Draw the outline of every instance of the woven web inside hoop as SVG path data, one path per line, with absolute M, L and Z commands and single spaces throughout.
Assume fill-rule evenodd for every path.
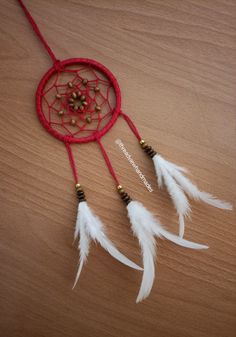
M 114 123 L 120 111 L 120 91 L 116 80 L 112 74 L 102 65 L 93 60 L 81 59 L 73 59 L 60 62 L 60 68 L 53 67 L 44 76 L 40 83 L 36 94 L 37 110 L 40 120 L 49 132 L 61 140 L 69 142 L 85 142 L 94 140 L 107 132 Z

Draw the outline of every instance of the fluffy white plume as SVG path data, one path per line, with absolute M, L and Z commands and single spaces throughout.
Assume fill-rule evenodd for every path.
M 164 182 L 173 202 L 179 216 L 179 235 L 183 238 L 185 225 L 184 222 L 184 218 L 190 211 L 189 204 L 185 193 L 190 197 L 196 200 L 200 200 L 215 207 L 228 210 L 232 210 L 232 205 L 229 203 L 218 199 L 208 193 L 200 191 L 183 173 L 187 172 L 186 169 L 176 165 L 166 160 L 160 155 L 156 154 L 153 158 L 155 168 L 158 179 L 158 184 L 160 188 L 160 182 L 164 181 Z
M 139 203 L 132 201 L 127 205 L 128 214 L 132 227 L 134 235 L 138 238 L 140 246 L 142 251 L 143 261 L 143 265 L 144 269 L 143 274 L 142 281 L 139 293 L 136 302 L 140 302 L 141 301 L 148 296 L 151 290 L 154 281 L 155 275 L 155 268 L 154 263 L 156 252 L 155 246 L 156 244 L 153 234 L 149 229 L 148 225 L 146 222 L 146 218 L 142 208 Z
M 191 242 L 180 237 L 170 233 L 164 229 L 159 221 L 155 219 L 151 212 L 146 209 L 142 204 L 136 201 L 132 201 L 127 205 L 128 214 L 131 224 L 133 232 L 137 237 L 142 250 L 143 262 L 143 267 L 144 269 L 142 281 L 138 296 L 136 302 L 140 302 L 148 296 L 151 290 L 154 280 L 155 276 L 155 272 L 154 263 L 156 255 L 156 249 L 154 237 L 163 237 L 173 242 L 178 245 L 188 248 L 197 249 L 207 249 L 207 246 Z
M 143 269 L 123 255 L 114 245 L 108 238 L 105 233 L 103 224 L 100 219 L 96 216 L 94 214 L 86 202 L 80 202 L 78 206 L 78 214 L 75 228 L 75 232 L 74 239 L 77 239 L 78 235 L 80 236 L 79 246 L 80 254 L 80 262 L 78 270 L 73 288 L 74 288 L 78 280 L 84 264 L 86 261 L 89 251 L 90 241 L 92 240 L 98 242 L 109 254 L 122 263 L 132 268 L 139 270 L 143 270 Z
M 184 220 L 184 216 L 185 216 L 190 212 L 190 208 L 188 200 L 183 191 L 173 178 L 172 176 L 167 169 L 165 162 L 160 158 L 156 159 L 158 160 L 154 160 L 155 168 L 157 165 L 159 169 L 158 174 L 159 172 L 158 180 L 161 176 L 165 184 L 173 202 L 179 217 L 179 236 L 183 238 L 185 225 Z M 177 170 L 178 166 L 171 164 L 172 171 L 173 170 Z

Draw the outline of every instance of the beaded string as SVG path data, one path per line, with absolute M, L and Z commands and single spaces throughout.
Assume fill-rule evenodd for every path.
M 127 115 L 121 111 L 120 114 L 125 120 L 130 128 L 131 130 L 134 134 L 138 140 L 141 147 L 144 152 L 151 158 L 153 158 L 157 153 L 153 148 L 153 147 L 148 144 L 144 139 L 142 139 L 136 127 L 128 115 Z
M 116 184 L 117 190 L 118 194 L 119 192 L 120 197 L 125 204 L 128 205 L 132 200 L 130 196 L 120 184 L 113 167 L 109 158 L 99 138 L 97 138 L 97 142 L 99 145 L 101 150 L 107 166 L 110 173 Z

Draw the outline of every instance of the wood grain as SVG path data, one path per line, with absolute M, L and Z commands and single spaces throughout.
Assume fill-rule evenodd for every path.
M 135 301 L 140 283 L 141 275 L 112 260 L 102 249 L 94 245 L 76 290 L 71 290 L 77 266 L 78 253 L 72 242 L 76 205 L 72 177 L 65 150 L 62 144 L 44 131 L 35 114 L 34 93 L 39 80 L 50 65 L 50 59 L 32 31 L 16 1 L 1 0 L 0 41 L 0 59 L 1 79 L 0 84 L 1 118 L 0 128 L 1 222 L 1 266 L 0 270 L 1 320 L 0 334 L 4 337 L 109 337 L 157 337 L 232 337 L 236 335 L 235 319 L 236 309 L 236 285 L 235 212 L 226 212 L 193 202 L 192 221 L 187 222 L 186 238 L 210 245 L 209 251 L 197 252 L 182 249 L 163 241 L 158 242 L 158 260 L 155 284 L 151 296 L 138 306 Z M 235 109 L 236 102 L 236 2 L 232 0 L 187 0 L 113 1 L 33 0 L 26 2 L 51 47 L 61 59 L 78 56 L 93 58 L 105 64 L 118 78 L 123 94 L 123 109 L 133 118 L 143 136 L 167 158 L 188 168 L 192 173 L 193 180 L 202 188 L 225 200 L 235 203 L 236 157 Z M 135 139 L 123 121 L 119 120 L 103 141 L 119 176 L 134 198 L 141 201 L 161 219 L 168 229 L 177 232 L 177 217 L 165 191 L 158 191 L 152 164 L 142 153 Z M 136 262 L 141 263 L 139 247 L 130 230 L 125 209 L 119 199 L 96 144 L 73 147 L 81 178 L 91 205 L 106 224 L 109 236 L 124 253 Z M 120 138 L 154 189 L 153 193 L 148 192 L 115 143 L 116 138 Z

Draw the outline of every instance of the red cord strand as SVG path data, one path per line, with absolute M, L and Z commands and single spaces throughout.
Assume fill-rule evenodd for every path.
M 116 175 L 110 160 L 99 138 L 97 138 L 97 141 L 99 145 L 101 150 L 107 166 L 111 175 L 113 178 L 116 184 L 116 185 L 120 185 L 119 181 Z
M 142 139 L 136 127 L 128 115 L 127 115 L 121 111 L 120 114 L 124 119 L 127 123 L 131 130 L 134 134 L 138 140 L 138 141 L 142 141 L 140 140 Z
M 33 18 L 24 4 L 22 0 L 18 0 L 18 1 L 26 16 L 36 34 L 39 38 L 43 44 L 51 58 L 54 64 L 55 63 L 58 61 L 55 55 L 52 50 L 49 46 L 44 38 L 41 33 L 36 23 Z
M 73 155 L 71 148 L 71 145 L 69 143 L 65 143 L 65 144 L 68 154 L 69 159 L 73 174 L 75 181 L 76 185 L 77 184 L 79 179 L 78 178 L 77 170 L 76 167 Z

